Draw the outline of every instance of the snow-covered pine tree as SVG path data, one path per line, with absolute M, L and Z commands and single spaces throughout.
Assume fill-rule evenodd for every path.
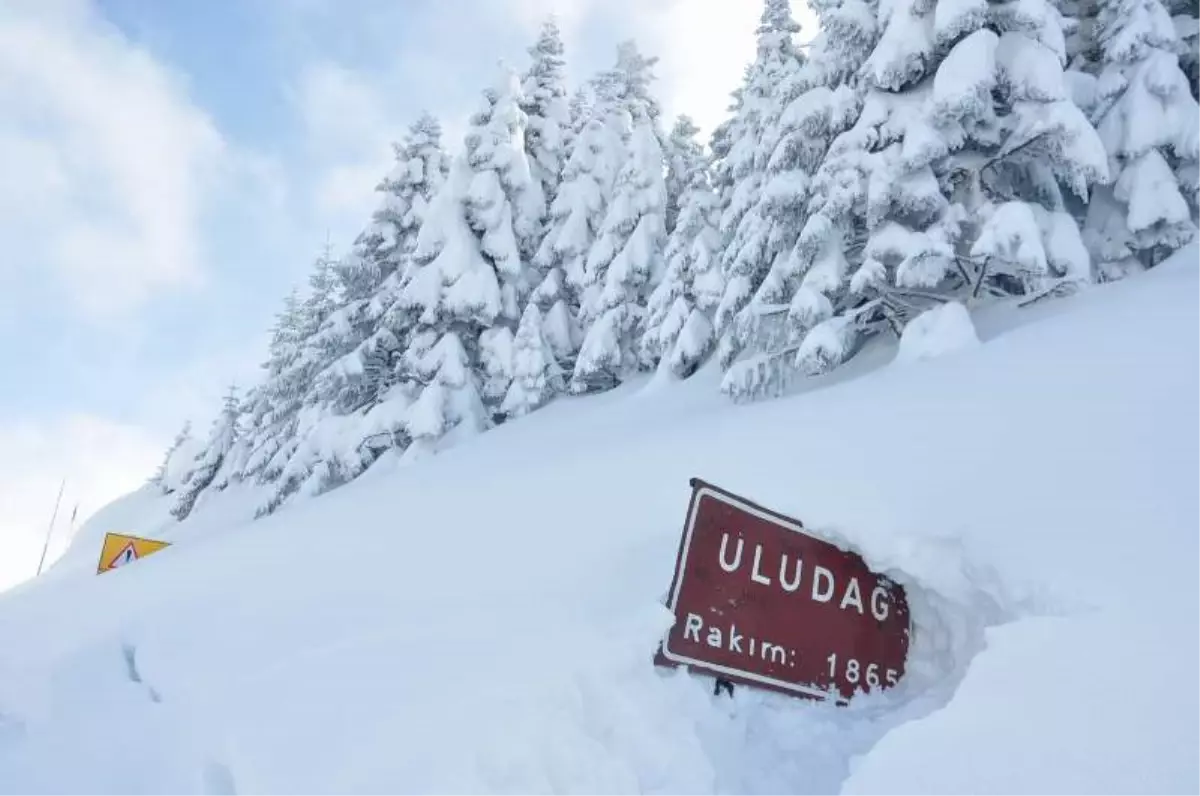
M 375 189 L 383 195 L 368 227 L 359 235 L 350 253 L 336 267 L 340 287 L 338 316 L 328 321 L 334 328 L 327 341 L 332 363 L 319 374 L 316 388 L 322 403 L 338 414 L 348 414 L 372 405 L 391 386 L 394 360 L 401 352 L 406 332 L 403 314 L 396 318 L 386 317 L 401 289 L 409 257 L 428 204 L 445 179 L 449 160 L 441 145 L 441 125 L 434 117 L 425 113 L 411 125 L 402 143 L 394 145 L 395 165 Z
M 412 318 L 402 311 L 392 311 L 410 269 L 410 258 L 433 193 L 444 184 L 447 159 L 440 144 L 440 124 L 426 113 L 411 127 L 402 147 L 396 147 L 397 162 L 377 189 L 385 195 L 371 227 L 387 246 L 363 252 L 361 242 L 337 271 L 340 303 L 300 345 L 306 373 L 315 372 L 294 416 L 291 438 L 272 463 L 279 466 L 279 475 L 261 511 L 272 512 L 297 493 L 315 495 L 355 478 L 392 444 L 408 441 L 402 432 L 404 411 L 410 398 L 404 389 L 392 389 L 396 380 L 394 363 L 406 342 Z M 385 399 L 393 405 L 378 406 Z
M 950 300 L 971 303 L 989 295 L 1028 294 L 1089 277 L 1089 264 L 1072 211 L 1093 185 L 1107 178 L 1106 160 L 1098 135 L 1071 99 L 1063 75 L 1065 48 L 1061 15 L 1047 0 L 936 3 L 895 0 L 881 6 L 879 35 L 863 69 L 866 96 L 855 124 L 834 141 L 817 175 L 808 217 L 798 243 L 798 286 L 789 305 L 790 351 L 774 352 L 807 373 L 826 371 L 852 355 L 864 336 L 886 328 L 900 334 L 911 317 Z M 759 393 L 778 383 L 760 361 L 751 359 L 728 371 L 723 389 L 736 397 Z
M 655 68 L 659 61 L 659 57 L 643 55 L 633 39 L 628 39 L 618 43 L 616 62 L 613 68 L 602 78 L 602 82 L 610 82 L 615 89 L 614 96 L 619 106 L 632 115 L 639 110 L 644 112 L 662 147 L 665 135 L 660 126 L 661 105 L 650 88 L 656 80 Z
M 559 28 L 555 20 L 551 18 L 544 22 L 537 43 L 528 50 L 532 62 L 522 81 L 523 100 L 520 106 L 527 118 L 526 151 L 534 181 L 541 193 L 541 200 L 547 208 L 552 204 L 557 193 L 566 156 L 571 116 L 566 94 L 564 49 Z
M 196 458 L 191 475 L 180 491 L 171 513 L 178 520 L 183 520 L 191 513 L 199 497 L 210 485 L 222 467 L 226 456 L 234 446 L 238 438 L 238 430 L 239 404 L 235 390 L 231 389 L 225 399 L 223 409 L 214 422 L 203 449 Z
M 771 130 L 786 104 L 781 90 L 790 83 L 803 62 L 794 38 L 800 28 L 792 16 L 789 0 L 765 0 L 757 33 L 756 60 L 749 66 L 740 95 L 736 117 L 728 131 L 737 136 L 731 140 L 721 169 L 734 186 L 721 220 L 723 268 L 726 276 L 725 292 L 717 311 L 716 324 L 721 340 L 723 362 L 731 362 L 744 343 L 743 335 L 731 336 L 727 333 L 735 317 L 750 300 L 772 263 L 773 253 L 767 253 L 769 230 L 762 220 L 760 202 L 771 156 Z
M 624 380 L 639 364 L 639 340 L 647 296 L 661 280 L 665 269 L 662 252 L 666 237 L 664 224 L 667 197 L 662 132 L 658 123 L 662 110 L 650 90 L 657 58 L 642 55 L 632 40 L 619 44 L 616 65 L 597 79 L 597 106 L 605 110 L 606 127 L 611 133 L 603 159 L 610 164 L 621 163 L 598 236 L 587 254 L 581 282 L 579 320 L 584 336 L 568 388 L 575 393 L 609 389 Z
M 1197 167 L 1200 160 L 1200 111 L 1179 61 L 1180 44 L 1173 21 L 1160 0 L 1101 0 L 1094 30 L 1103 59 L 1093 117 L 1108 152 L 1113 183 L 1096 190 L 1088 210 L 1087 235 L 1101 279 L 1115 279 L 1133 270 L 1151 267 L 1196 237 Z
M 588 85 L 578 87 L 571 97 L 568 106 L 568 125 L 563 131 L 563 167 L 573 150 L 575 140 L 582 131 L 590 116 L 591 110 L 591 99 Z
M 307 461 L 292 460 L 291 466 L 309 485 L 306 490 L 315 494 L 354 476 L 390 447 L 407 445 L 403 415 L 414 394 L 410 384 L 399 384 L 400 360 L 408 345 L 415 319 L 398 304 L 418 234 L 431 200 L 445 181 L 450 161 L 442 147 L 440 122 L 424 113 L 408 130 L 402 145 L 395 147 L 396 163 L 377 187 L 384 197 L 371 225 L 386 240 L 386 249 L 363 253 L 358 246 L 339 268 L 346 323 L 336 314 L 327 321 L 333 334 L 329 347 L 333 361 L 317 376 L 316 395 L 326 414 L 341 415 L 340 419 L 325 418 L 316 432 L 324 441 L 314 440 L 305 446 Z M 310 471 L 325 462 L 326 481 L 310 481 Z M 336 336 L 338 328 L 349 332 L 348 336 Z
M 690 116 L 683 114 L 677 118 L 664 148 L 667 167 L 665 182 L 667 195 L 665 222 L 666 231 L 669 236 L 675 228 L 680 211 L 684 194 L 689 190 L 697 164 L 703 162 L 705 157 L 703 149 L 696 137 L 700 130 Z
M 515 74 L 505 67 L 496 87 L 485 92 L 485 105 L 472 119 L 465 141 L 465 159 L 473 172 L 467 193 L 465 206 L 467 223 L 479 237 L 480 251 L 499 276 L 501 289 L 501 311 L 493 328 L 485 330 L 479 338 L 481 362 L 486 376 L 482 396 L 489 409 L 497 409 L 505 395 L 512 377 L 512 348 L 513 334 L 520 319 L 520 309 L 539 280 L 529 261 L 536 250 L 546 212 L 540 185 L 533 177 L 525 142 L 526 116 L 520 108 L 523 95 Z
M 743 138 L 745 123 L 742 98 L 750 73 L 750 64 L 745 67 L 744 83 L 731 93 L 726 119 L 714 128 L 709 139 L 709 148 L 711 159 L 709 170 L 713 190 L 717 198 L 718 230 L 721 236 L 717 253 L 723 252 L 736 230 L 736 222 L 727 230 L 721 223 L 733 204 L 736 191 L 740 184 L 734 173 L 737 163 L 731 158 L 735 145 Z
M 403 301 L 403 293 L 414 272 L 412 257 L 421 227 L 434 199 L 446 182 L 451 162 L 441 143 L 442 127 L 430 114 L 424 114 L 410 129 L 403 152 L 383 186 L 406 200 L 407 212 L 394 218 L 398 243 L 395 250 L 396 270 L 380 286 L 371 300 L 370 313 L 379 317 L 373 334 L 362 348 L 360 360 L 343 363 L 353 371 L 357 365 L 368 373 L 374 388 L 368 403 L 357 409 L 363 416 L 353 432 L 347 432 L 355 441 L 354 446 L 367 460 L 372 460 L 389 448 L 405 448 L 409 441 L 405 427 L 405 412 L 420 390 L 420 386 L 413 378 L 412 361 L 420 346 L 413 343 L 419 325 L 415 313 Z M 380 375 L 376 378 L 373 374 L 377 367 Z
M 825 0 L 812 5 L 821 16 L 822 28 L 805 57 L 783 62 L 786 73 L 772 99 L 774 109 L 762 119 L 764 130 L 754 161 L 762 164 L 758 198 L 743 216 L 736 235 L 725 252 L 731 286 L 719 311 L 722 322 L 720 361 L 727 368 L 745 351 L 758 380 L 769 374 L 771 382 L 791 369 L 783 360 L 794 332 L 789 316 L 789 303 L 805 263 L 796 248 L 817 183 L 814 178 L 833 140 L 854 122 L 862 104 L 857 75 L 874 41 L 875 9 L 861 0 Z M 733 315 L 726 314 L 745 301 Z
M 513 360 L 513 378 L 501 407 L 507 417 L 514 418 L 524 415 L 542 406 L 563 389 L 562 373 L 543 331 L 541 314 L 536 304 L 531 302 L 525 309 L 514 341 Z
M 703 159 L 696 159 L 689 164 L 688 187 L 681 196 L 680 211 L 675 228 L 670 234 L 665 251 L 666 269 L 664 278 L 649 297 L 646 326 L 641 343 L 641 354 L 645 365 L 664 367 L 677 378 L 687 378 L 708 358 L 715 346 L 713 318 L 724 287 L 718 249 L 720 237 L 717 225 L 719 218 L 718 198 L 709 183 L 707 165 Z
M 582 335 L 578 325 L 576 292 L 567 284 L 562 268 L 553 267 L 543 275 L 541 282 L 531 295 L 530 302 L 538 306 L 542 316 L 543 331 L 559 366 L 565 368 L 568 363 L 572 364 Z
M 335 271 L 336 264 L 328 247 L 316 261 L 309 278 L 309 292 L 292 319 L 286 312 L 276 325 L 284 330 L 273 341 L 272 359 L 268 363 L 268 374 L 256 394 L 255 404 L 249 411 L 255 438 L 243 469 L 243 479 L 255 474 L 258 484 L 272 484 L 272 489 L 258 509 L 259 515 L 272 512 L 294 491 L 298 483 L 294 474 L 300 469 L 294 462 L 298 448 L 322 413 L 315 387 L 318 375 L 330 362 L 328 339 L 339 331 L 327 323 L 337 310 L 335 301 L 338 280 Z
M 251 388 L 238 401 L 237 416 L 235 420 L 235 442 L 225 456 L 221 466 L 215 474 L 208 491 L 222 491 L 232 484 L 243 481 L 243 472 L 253 451 L 252 446 L 254 441 L 249 434 L 253 427 L 253 415 L 256 403 L 255 394 L 257 388 Z
M 403 307 L 414 314 L 417 327 L 404 360 L 410 379 L 422 387 L 406 419 L 414 456 L 435 449 L 441 439 L 453 431 L 459 434 L 482 431 L 491 425 L 512 380 L 512 331 L 519 321 L 518 309 L 534 282 L 523 255 L 523 246 L 538 221 L 528 188 L 531 177 L 524 146 L 524 113 L 519 109 L 520 89 L 512 72 L 504 68 L 499 86 L 486 92 L 484 108 L 473 117 L 464 153 L 455 159 L 445 186 L 437 195 L 419 235 L 411 275 L 400 297 Z
M 159 467 L 150 481 L 157 485 L 163 494 L 170 494 L 176 490 L 190 473 L 190 464 L 186 473 L 180 473 L 181 467 L 180 462 L 176 461 L 185 447 L 192 441 L 191 422 L 187 420 L 166 452 Z
M 304 326 L 305 309 L 298 290 L 293 289 L 285 298 L 282 311 L 277 314 L 271 332 L 267 361 L 262 364 L 263 379 L 250 396 L 251 409 L 247 432 L 250 452 L 241 474 L 242 478 L 260 478 L 264 470 L 284 442 L 289 407 L 293 402 L 297 405 L 307 385 L 300 382 L 301 372 L 293 367 L 298 360 L 305 331 Z
M 616 113 L 621 92 L 617 70 L 607 70 L 591 80 L 590 93 L 581 90 L 574 95 L 571 106 L 573 133 L 558 192 L 549 210 L 548 227 L 534 261 L 541 279 L 532 296 L 543 315 L 544 331 L 559 364 L 566 370 L 571 369 L 583 335 L 579 322 L 581 298 L 586 276 L 586 260 L 600 231 L 617 173 L 624 156 L 623 130 Z
M 479 111 L 472 116 L 465 140 L 465 157 L 473 172 L 467 200 L 468 221 L 480 236 L 484 252 L 501 277 L 505 303 L 504 317 L 515 325 L 519 320 L 517 305 L 533 287 L 527 262 L 536 250 L 546 209 L 526 151 L 526 116 L 521 109 L 524 97 L 516 74 L 502 64 L 497 84 L 484 92 L 484 101 Z
M 638 341 L 647 296 L 655 275 L 661 272 L 665 230 L 666 187 L 663 172 L 663 154 L 653 121 L 646 108 L 634 104 L 628 159 L 618 176 L 602 232 L 587 259 L 587 287 L 581 319 L 589 325 L 576 362 L 570 385 L 571 392 L 579 393 L 613 388 L 639 366 Z

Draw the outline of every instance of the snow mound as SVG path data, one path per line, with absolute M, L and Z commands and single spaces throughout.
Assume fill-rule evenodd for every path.
M 897 363 L 906 363 L 935 358 L 977 347 L 980 342 L 968 311 L 961 303 L 952 301 L 926 311 L 914 318 L 906 326 L 901 337 L 896 358 Z
M 67 565 L 0 598 L 0 792 L 769 792 L 1194 791 L 1200 784 L 1196 753 L 1198 516 L 1197 249 L 1152 271 L 1038 308 L 1030 325 L 994 331 L 973 356 L 940 358 L 920 368 L 887 368 L 793 398 L 732 408 L 713 392 L 716 373 L 639 394 L 634 386 L 591 398 L 564 400 L 410 467 L 394 466 L 251 524 L 239 513 L 250 498 L 233 487 L 183 523 L 168 525 L 151 495 L 130 499 L 122 531 L 154 530 L 178 543 L 135 564 L 100 576 Z M 739 688 L 732 697 L 713 695 L 710 681 L 650 665 L 656 643 L 670 619 L 660 602 L 668 585 L 693 475 L 792 515 L 906 586 L 915 627 L 907 674 L 898 688 L 842 709 Z M 104 528 L 98 517 L 76 544 L 90 546 Z

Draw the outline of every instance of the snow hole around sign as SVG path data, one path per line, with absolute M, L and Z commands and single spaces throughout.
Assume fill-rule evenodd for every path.
M 837 792 L 859 759 L 895 727 L 930 715 L 949 703 L 976 656 L 985 649 L 988 629 L 1028 617 L 1059 613 L 1057 602 L 1046 595 L 1023 594 L 1002 581 L 998 573 L 965 548 L 960 538 L 910 540 L 895 545 L 886 558 L 867 556 L 834 530 L 825 529 L 812 532 L 843 548 L 864 555 L 873 570 L 904 586 L 910 610 L 911 634 L 905 674 L 896 688 L 871 694 L 861 693 L 845 707 L 736 686 L 733 695 L 713 694 L 713 679 L 680 669 L 656 668 L 662 688 L 707 704 L 693 715 L 705 759 L 712 761 L 711 782 L 696 782 L 696 791 L 822 793 Z
M 1047 603 L 1017 597 L 990 568 L 971 557 L 958 540 L 919 540 L 894 546 L 892 558 L 912 565 L 871 565 L 905 587 L 912 618 L 912 637 L 906 673 L 898 688 L 858 698 L 847 708 L 738 686 L 732 695 L 714 694 L 713 679 L 684 669 L 657 668 L 650 659 L 673 618 L 663 604 L 647 604 L 637 617 L 627 614 L 605 626 L 555 630 L 558 663 L 533 678 L 516 676 L 508 680 L 503 660 L 490 660 L 490 676 L 506 683 L 500 706 L 492 689 L 487 710 L 469 711 L 473 721 L 460 732 L 465 765 L 431 774 L 439 792 L 517 792 L 562 795 L 579 794 L 689 796 L 700 794 L 775 796 L 784 792 L 814 796 L 837 795 L 858 760 L 898 726 L 925 717 L 948 704 L 978 653 L 985 651 L 987 630 L 1039 612 Z

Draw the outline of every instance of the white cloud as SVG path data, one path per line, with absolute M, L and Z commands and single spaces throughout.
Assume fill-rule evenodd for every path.
M 731 93 L 740 84 L 744 66 L 754 58 L 754 33 L 762 9 L 759 2 L 698 2 L 694 0 L 671 0 L 657 4 L 656 12 L 649 12 L 640 17 L 642 49 L 660 58 L 657 70 L 665 111 L 672 117 L 681 113 L 689 114 L 706 134 L 726 118 Z
M 390 144 L 402 131 L 402 122 L 388 114 L 389 104 L 380 85 L 374 78 L 330 61 L 319 61 L 306 65 L 291 94 L 304 128 L 308 155 L 312 158 L 314 171 L 314 209 L 320 217 L 337 216 L 363 223 L 374 207 L 373 189 L 390 164 L 392 155 Z
M 235 346 L 213 350 L 161 373 L 138 397 L 138 418 L 142 425 L 158 434 L 174 434 L 185 421 L 190 422 L 197 435 L 203 436 L 220 411 L 226 394 L 232 386 L 240 397 L 259 383 L 262 375 L 261 364 L 266 358 L 270 335 L 266 329 L 257 335 Z M 278 297 L 271 296 L 263 300 L 274 304 Z
M 201 240 L 198 229 L 204 198 L 223 167 L 228 148 L 208 116 L 191 104 L 178 79 L 145 52 L 133 46 L 81 0 L 8 0 L 0 5 L 0 165 L 6 174 L 0 185 L 0 236 L 6 240 L 7 256 L 0 264 L 7 277 L 40 280 L 51 275 L 79 308 L 96 315 L 120 314 L 161 289 L 199 284 L 203 276 Z
M 683 113 L 689 114 L 706 135 L 726 118 L 732 92 L 741 84 L 744 67 L 755 58 L 755 34 L 762 11 L 762 3 L 757 0 L 739 0 L 735 2 L 706 2 L 702 0 L 656 0 L 646 3 L 630 0 L 632 4 L 626 18 L 632 26 L 630 33 L 646 53 L 661 58 L 656 70 L 659 80 L 658 90 L 666 111 L 671 117 Z M 792 0 L 793 15 L 802 27 L 797 42 L 808 42 L 817 32 L 817 19 L 804 0 Z
M 0 590 L 35 575 L 60 484 L 65 477 L 66 483 L 47 559 L 47 567 L 69 541 L 71 511 L 78 505 L 77 526 L 105 504 L 139 486 L 154 472 L 169 440 L 141 429 L 85 414 L 69 414 L 0 428 L 0 449 L 6 452 L 0 460 L 0 539 L 4 540 L 0 563 Z
M 598 0 L 492 0 L 498 5 L 513 19 L 517 21 L 526 31 L 532 34 L 539 30 L 545 19 L 551 15 L 555 17 L 564 36 L 574 35 L 587 17 L 598 6 L 603 4 Z

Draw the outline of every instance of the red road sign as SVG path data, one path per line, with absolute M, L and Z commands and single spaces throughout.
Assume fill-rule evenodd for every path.
M 683 665 L 730 681 L 821 699 L 835 695 L 848 700 L 857 691 L 892 687 L 903 676 L 910 632 L 908 607 L 903 587 L 871 571 L 861 557 L 809 534 L 798 521 L 769 510 L 696 478 L 691 481 L 693 490 L 668 603 L 677 618 L 656 654 L 656 664 L 671 666 Z

